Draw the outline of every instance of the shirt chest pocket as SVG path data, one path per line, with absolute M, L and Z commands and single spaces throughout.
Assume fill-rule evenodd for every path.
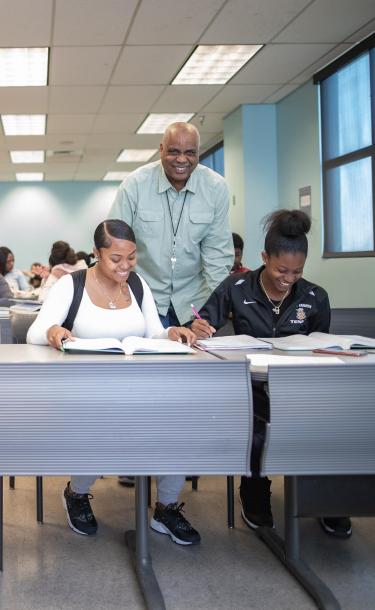
M 134 223 L 134 229 L 136 234 L 141 238 L 144 236 L 152 236 L 156 237 L 161 238 L 162 234 L 162 230 L 163 214 L 162 210 L 139 210 L 136 219 Z
M 191 240 L 195 243 L 200 243 L 202 240 L 208 233 L 214 217 L 213 212 L 209 211 L 201 211 L 191 210 L 189 214 L 190 224 L 190 234 Z

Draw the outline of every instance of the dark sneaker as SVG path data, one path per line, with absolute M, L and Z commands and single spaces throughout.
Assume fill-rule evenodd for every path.
M 260 526 L 274 527 L 274 522 L 270 504 L 271 493 L 270 489 L 271 485 L 271 481 L 266 477 L 260 478 L 255 478 L 241 477 L 240 493 L 241 515 L 246 524 L 252 529 L 256 529 Z
M 351 521 L 349 517 L 334 517 L 332 518 L 324 517 L 319 519 L 319 522 L 323 530 L 328 534 L 335 537 L 342 538 L 349 538 L 352 533 Z
M 135 478 L 134 476 L 120 475 L 122 476 L 118 476 L 118 483 L 126 487 L 134 487 L 135 485 Z
M 150 524 L 151 528 L 159 533 L 168 534 L 175 543 L 183 545 L 188 545 L 199 544 L 201 539 L 199 534 L 185 518 L 182 514 L 184 503 L 179 504 L 175 503 L 164 506 L 157 503 L 154 514 Z
M 72 530 L 83 535 L 92 535 L 96 533 L 98 528 L 97 522 L 91 508 L 89 499 L 94 497 L 90 494 L 78 494 L 73 492 L 70 487 L 70 482 L 68 482 L 62 496 L 63 504 L 67 513 L 67 517 L 68 523 Z

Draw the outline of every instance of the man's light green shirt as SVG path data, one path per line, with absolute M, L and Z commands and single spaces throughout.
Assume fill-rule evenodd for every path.
M 134 229 L 137 245 L 137 270 L 148 283 L 155 299 L 159 313 L 165 316 L 171 301 L 181 324 L 192 318 L 191 302 L 199 309 L 219 283 L 227 277 L 233 264 L 233 243 L 228 220 L 229 198 L 227 186 L 222 176 L 202 165 L 198 165 L 182 190 L 176 191 L 166 177 L 161 162 L 157 161 L 146 165 L 131 173 L 121 184 L 108 218 L 119 218 L 128 223 Z M 174 253 L 176 260 L 173 268 L 171 260 L 175 241 Z

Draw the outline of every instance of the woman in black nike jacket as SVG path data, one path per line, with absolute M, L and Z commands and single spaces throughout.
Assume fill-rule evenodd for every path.
M 311 225 L 310 218 L 301 210 L 278 210 L 266 218 L 264 227 L 266 232 L 264 249 L 262 253 L 263 265 L 258 269 L 230 276 L 217 287 L 199 313 L 202 319 L 193 320 L 192 330 L 200 338 L 208 338 L 227 322 L 231 313 L 235 334 L 246 334 L 256 337 L 277 337 L 295 334 L 308 334 L 314 331 L 329 332 L 330 318 L 330 306 L 327 292 L 319 286 L 302 278 L 308 248 L 307 235 Z M 259 461 L 264 438 L 265 421 L 269 419 L 269 402 L 264 383 L 253 382 L 254 417 L 254 434 L 251 466 L 253 474 L 252 478 L 242 477 L 240 486 L 241 514 L 247 525 L 254 529 L 261 525 L 274 526 L 270 502 L 270 492 L 271 480 L 259 477 Z M 347 538 L 351 533 L 350 518 L 321 519 L 321 524 L 325 532 Z

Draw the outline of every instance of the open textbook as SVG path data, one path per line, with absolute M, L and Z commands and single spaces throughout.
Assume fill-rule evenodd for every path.
M 310 351 L 316 349 L 325 349 L 332 348 L 340 350 L 375 348 L 375 339 L 365 337 L 356 335 L 339 335 L 317 332 L 313 332 L 308 335 L 303 335 L 299 334 L 283 337 L 266 339 L 277 349 L 290 351 L 299 350 L 303 350 Z
M 248 335 L 235 335 L 231 336 L 223 336 L 197 340 L 196 345 L 208 350 L 226 350 L 249 349 L 272 349 L 272 345 L 266 340 L 261 340 Z
M 179 354 L 196 353 L 187 344 L 167 339 L 153 339 L 135 336 L 129 336 L 121 341 L 113 338 L 83 339 L 77 338 L 74 340 L 67 340 L 63 342 L 63 351 L 80 352 L 96 352 L 121 353 L 128 355 L 145 353 L 156 354 Z

